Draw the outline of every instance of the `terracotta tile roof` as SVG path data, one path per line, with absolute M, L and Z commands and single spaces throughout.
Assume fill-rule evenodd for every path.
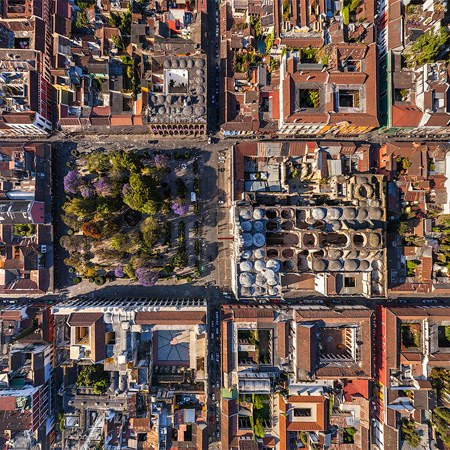
M 415 317 L 434 317 L 439 318 L 447 316 L 450 317 L 450 307 L 427 307 L 426 308 L 418 307 L 391 307 L 387 308 L 389 312 L 400 318 Z
M 277 90 L 272 91 L 270 96 L 272 99 L 272 114 L 271 118 L 274 119 L 279 119 L 280 117 L 280 103 L 279 105 L 280 99 L 280 92 L 277 88 Z
M 5 111 L 2 115 L 2 117 L 3 121 L 8 124 L 32 124 L 34 121 L 36 114 L 33 112 L 10 113 L 5 113 Z
M 133 125 L 132 119 L 132 115 L 115 115 L 111 116 L 111 125 L 114 126 L 129 126 Z
M 133 125 L 143 125 L 143 120 L 142 115 L 132 115 Z
M 263 445 L 266 447 L 274 448 L 276 445 L 276 441 L 274 437 L 272 436 L 266 436 L 268 437 L 264 437 L 263 441 Z
M 107 117 L 91 117 L 90 120 L 91 125 L 94 126 L 109 126 L 110 124 L 109 118 Z
M 92 325 L 97 321 L 103 318 L 103 313 L 90 313 L 76 312 L 71 314 L 70 315 L 68 321 L 69 326 L 84 327 L 88 327 Z
M 307 47 L 319 48 L 323 47 L 324 43 L 323 37 L 304 37 L 298 36 L 300 37 L 285 37 L 281 38 L 281 44 L 289 47 L 300 48 L 309 48 Z
M 422 112 L 417 108 L 409 106 L 401 105 L 393 105 L 392 110 L 392 125 L 396 127 L 417 127 L 420 123 L 422 116 Z
M 317 351 L 316 332 L 316 328 L 314 324 L 307 324 L 297 323 L 296 331 L 297 375 L 302 380 L 310 379 L 313 375 L 316 368 L 317 360 L 316 355 Z
M 258 445 L 256 441 L 247 439 L 240 439 L 239 442 L 239 450 L 258 450 Z
M 343 391 L 346 401 L 352 401 L 352 397 L 358 397 L 360 396 L 368 400 L 369 398 L 369 380 L 346 380 L 344 383 L 344 387 Z
M 425 124 L 425 126 L 440 127 L 444 127 L 449 125 L 450 123 L 450 114 L 442 113 L 433 113 L 430 118 Z
M 420 389 L 425 389 L 430 390 L 432 389 L 432 385 L 430 381 L 428 380 L 418 379 L 417 381 L 418 385 L 419 383 Z
M 420 362 L 422 358 L 422 356 L 420 353 L 410 352 L 402 352 L 401 355 L 406 361 L 409 361 L 414 362 L 412 361 Z
M 183 325 L 183 324 L 192 325 L 206 323 L 206 313 L 203 311 L 156 311 L 154 312 L 137 312 L 135 318 L 136 324 L 152 324 Z
M 16 397 L 12 396 L 5 397 L 1 396 L 0 399 L 0 410 L 5 411 L 14 411 L 16 408 Z
M 360 127 L 366 126 L 367 127 L 378 127 L 379 123 L 377 117 L 366 113 L 332 113 L 330 116 L 330 122 L 335 124 L 342 122 L 347 122 L 352 125 Z
M 272 319 L 274 318 L 274 314 L 273 310 L 248 307 L 244 308 L 233 308 L 234 317 L 237 319 L 241 318 L 250 319 L 262 319 L 260 318 Z
M 278 323 L 277 328 L 277 355 L 281 358 L 287 358 L 289 355 L 289 322 L 285 321 L 287 322 L 282 322 Z
M 302 112 L 303 113 L 299 113 L 293 114 L 286 118 L 285 121 L 287 123 L 291 123 L 296 122 L 294 123 L 315 124 L 327 124 L 329 121 L 329 116 L 324 113 L 312 113 L 310 114 Z
M 0 318 L 5 319 L 11 320 L 15 320 L 17 321 L 21 319 L 21 314 L 20 310 L 9 310 L 8 309 L 0 311 Z
M 301 421 L 288 423 L 287 431 L 325 431 L 327 424 L 327 411 L 325 406 L 327 402 L 326 398 L 322 396 L 289 396 L 287 400 L 288 402 L 288 410 L 297 406 L 301 407 L 302 404 L 315 404 L 316 414 L 316 420 L 312 422 Z
M 353 72 L 355 73 L 330 73 L 328 82 L 336 84 L 364 84 L 367 79 L 367 75 L 364 73 Z
M 421 275 L 422 281 L 429 281 L 432 279 L 433 267 L 433 260 L 431 256 L 429 257 L 422 257 L 421 259 L 421 263 L 420 267 L 421 271 Z
M 111 110 L 110 106 L 97 106 L 93 107 L 91 112 L 91 116 L 108 116 L 111 114 Z
M 59 121 L 60 126 L 81 126 L 80 120 L 77 118 L 61 118 Z
M 329 77 L 332 78 L 327 72 L 317 71 L 306 71 L 304 70 L 300 72 L 295 72 L 291 74 L 293 80 L 297 83 L 305 83 L 309 82 L 314 83 L 324 83 L 329 82 Z

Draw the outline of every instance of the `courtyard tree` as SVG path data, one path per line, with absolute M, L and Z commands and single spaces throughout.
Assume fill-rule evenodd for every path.
M 118 278 L 123 278 L 125 276 L 124 271 L 123 265 L 119 263 L 116 267 L 114 271 L 114 275 Z
M 83 223 L 81 229 L 82 231 L 85 236 L 90 237 L 94 239 L 100 239 L 102 234 L 102 230 L 101 223 L 93 221 Z
M 403 419 L 401 423 L 401 431 L 402 439 L 414 448 L 418 447 L 420 443 L 420 436 L 418 432 L 415 427 L 414 420 Z
M 438 58 L 442 48 L 448 43 L 450 34 L 445 27 L 442 27 L 437 31 L 430 29 L 416 39 L 412 45 L 411 50 L 408 55 L 411 63 L 415 66 L 420 66 L 427 63 L 435 62 L 437 58 Z
M 159 230 L 160 228 L 158 222 L 155 218 L 151 217 L 147 217 L 142 223 L 140 227 L 140 232 L 141 230 L 143 240 L 146 246 L 150 248 L 154 246 L 157 241 L 159 234 Z
M 93 215 L 96 205 L 94 200 L 90 199 L 86 199 L 75 197 L 69 201 L 64 204 L 63 208 L 66 213 L 80 217 L 82 219 Z
M 64 178 L 63 182 L 65 191 L 72 194 L 78 194 L 80 188 L 82 184 L 82 180 L 79 176 L 76 170 L 72 170 L 68 172 Z
M 150 176 L 143 176 L 136 173 L 131 173 L 129 180 L 129 188 L 124 196 L 123 201 L 132 209 L 146 214 L 153 215 L 157 212 L 158 208 L 157 199 L 158 198 L 156 180 Z
M 79 373 L 76 381 L 76 385 L 80 387 L 88 387 L 93 388 L 95 394 L 102 394 L 106 391 L 110 384 L 110 378 L 109 373 L 105 371 L 101 365 L 89 365 L 83 367 Z
M 159 277 L 158 272 L 149 268 L 144 267 L 140 267 L 142 268 L 137 269 L 135 273 L 138 283 L 142 285 L 143 286 L 149 287 L 154 286 L 157 282 Z
M 181 216 L 181 215 L 185 215 L 189 210 L 189 205 L 187 205 L 185 201 L 178 197 L 172 204 L 171 207 L 175 214 Z
M 108 177 L 104 176 L 103 176 L 98 179 L 98 181 L 94 183 L 95 190 L 98 196 L 109 196 L 113 195 L 113 184 L 109 179 Z

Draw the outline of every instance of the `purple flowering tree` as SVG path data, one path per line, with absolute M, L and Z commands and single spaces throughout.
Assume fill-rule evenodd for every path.
M 165 155 L 161 154 L 157 154 L 154 158 L 154 162 L 157 169 L 164 170 L 169 168 L 170 167 L 169 160 Z
M 111 181 L 105 176 L 101 177 L 100 177 L 98 181 L 94 183 L 94 186 L 96 191 L 99 196 L 108 196 L 112 195 L 113 191 L 113 185 Z
M 123 196 L 127 195 L 127 194 L 130 190 L 131 188 L 129 183 L 125 183 L 127 184 L 124 184 L 122 188 L 122 192 Z
M 124 274 L 123 265 L 119 263 L 116 267 L 114 271 L 116 278 L 123 278 L 124 276 Z
M 179 215 L 180 216 L 184 215 L 188 212 L 189 208 L 189 204 L 188 206 L 185 201 L 178 197 L 174 201 L 171 206 L 171 207 L 175 214 Z
M 79 190 L 80 193 L 83 198 L 92 198 L 93 196 L 93 191 L 90 185 L 82 185 Z
M 64 190 L 69 193 L 73 194 L 77 194 L 82 183 L 82 181 L 79 176 L 76 170 L 70 170 L 64 178 L 63 182 L 64 184 Z
M 138 283 L 142 285 L 143 286 L 150 287 L 155 285 L 158 280 L 159 276 L 158 272 L 155 271 L 149 268 L 144 267 L 140 267 L 142 268 L 137 269 L 135 273 Z

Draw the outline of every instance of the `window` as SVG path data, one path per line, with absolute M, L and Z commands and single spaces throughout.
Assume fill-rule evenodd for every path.
M 294 417 L 311 417 L 312 413 L 312 412 L 311 408 L 294 408 Z
M 339 107 L 342 108 L 352 108 L 359 107 L 360 105 L 360 95 L 358 90 L 344 89 L 339 91 Z
M 356 287 L 356 278 L 354 277 L 344 277 L 344 286 L 349 288 L 352 287 Z

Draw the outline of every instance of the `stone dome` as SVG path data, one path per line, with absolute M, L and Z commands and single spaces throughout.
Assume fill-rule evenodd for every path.
M 248 272 L 243 272 L 245 273 L 241 273 L 239 277 L 239 281 L 242 286 L 245 286 L 250 287 L 254 285 L 255 281 L 255 276 L 252 274 Z
M 250 209 L 245 208 L 240 210 L 239 215 L 242 219 L 246 220 L 250 220 L 252 217 L 252 213 Z
M 316 220 L 321 220 L 325 218 L 327 214 L 327 213 L 326 209 L 322 208 L 314 208 L 313 210 L 312 208 L 311 214 L 312 218 Z
M 253 237 L 253 245 L 256 247 L 261 247 L 265 245 L 266 239 L 265 241 L 265 236 L 261 233 L 255 233 L 255 235 Z
M 274 271 L 274 272 L 278 272 L 280 270 L 281 266 L 280 262 L 277 260 L 273 259 L 269 259 L 266 263 L 267 270 L 268 269 L 270 269 Z
M 256 274 L 255 283 L 258 286 L 265 286 L 267 281 L 267 280 L 263 273 L 261 272 L 260 272 Z
M 252 285 L 251 287 L 242 287 L 241 290 L 241 295 L 244 296 L 250 296 L 254 295 L 255 291 L 255 289 Z
M 367 218 L 368 216 L 368 212 L 366 208 L 359 208 L 358 213 L 358 218 L 359 220 L 363 220 Z
M 360 264 L 359 269 L 363 271 L 367 271 L 370 267 L 370 265 L 368 261 L 367 260 L 364 260 L 360 261 Z
M 322 259 L 314 259 L 312 263 L 312 269 L 315 271 L 321 272 L 326 270 L 327 268 L 327 261 Z
M 332 220 L 339 220 L 342 215 L 342 209 L 340 208 L 336 208 L 332 207 L 334 208 L 329 208 L 327 214 L 327 219 Z
M 355 208 L 349 207 L 348 207 L 343 210 L 342 218 L 345 220 L 352 220 L 356 218 L 356 212 Z
M 254 230 L 257 232 L 261 232 L 263 231 L 265 227 L 264 228 L 264 223 L 260 221 L 255 221 L 253 224 Z
M 368 241 L 370 246 L 373 247 L 379 247 L 381 243 L 381 237 L 379 234 L 375 233 L 370 233 Z
M 248 260 L 245 260 L 240 263 L 239 267 L 242 272 L 251 271 L 253 267 L 253 266 L 252 262 Z
M 253 218 L 257 220 L 259 220 L 263 219 L 265 215 L 265 211 L 263 209 L 259 208 L 255 208 L 253 212 Z
M 257 259 L 263 259 L 265 256 L 265 250 L 260 248 L 259 248 L 254 251 L 254 257 Z
M 344 261 L 344 269 L 347 271 L 355 271 L 358 269 L 359 265 L 359 264 L 358 260 L 353 259 L 349 259 Z
M 379 220 L 382 218 L 383 214 L 382 210 L 379 208 L 371 207 L 369 210 L 369 215 L 371 219 L 375 220 Z
M 266 265 L 265 261 L 259 259 L 255 261 L 254 266 L 255 270 L 258 272 L 259 272 L 263 271 L 266 267 Z
M 339 271 L 342 269 L 343 265 L 342 261 L 338 259 L 334 259 L 336 260 L 330 260 L 328 264 L 328 270 L 333 271 Z
M 253 238 L 251 234 L 247 233 L 243 233 L 242 236 L 244 243 L 244 248 L 248 248 L 252 246 L 253 242 Z
M 252 225 L 250 221 L 243 221 L 241 224 L 241 229 L 246 232 L 250 232 L 252 229 Z

